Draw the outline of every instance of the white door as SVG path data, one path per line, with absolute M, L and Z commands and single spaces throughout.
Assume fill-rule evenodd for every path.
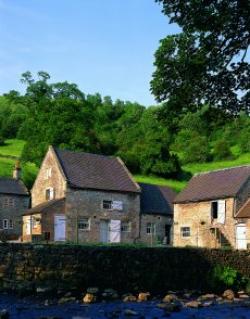
M 26 229 L 26 235 L 30 235 L 31 233 L 31 229 L 32 217 L 27 217 L 25 225 Z
M 225 224 L 225 220 L 226 208 L 226 204 L 225 200 L 219 200 L 218 203 L 218 217 L 217 222 L 223 224 Z
M 121 239 L 121 221 L 119 220 L 111 220 L 110 223 L 110 242 L 113 243 L 120 243 Z
M 107 220 L 101 220 L 100 223 L 100 242 L 105 243 L 107 243 L 109 240 L 109 221 Z
M 54 218 L 54 240 L 57 241 L 65 241 L 66 239 L 66 217 L 63 215 L 55 215 Z
M 240 225 L 236 225 L 236 237 L 237 249 L 247 249 L 247 245 L 246 232 L 246 225 L 242 224 L 238 224 Z

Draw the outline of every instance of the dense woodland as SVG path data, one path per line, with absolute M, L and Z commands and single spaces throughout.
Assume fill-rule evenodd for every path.
M 35 76 L 28 72 L 22 74 L 21 79 L 26 88 L 24 95 L 14 90 L 0 97 L 0 144 L 11 137 L 27 141 L 22 154 L 22 160 L 33 162 L 39 165 L 47 149 L 50 144 L 66 149 L 120 156 L 133 173 L 137 173 L 182 179 L 188 178 L 188 174 L 181 169 L 182 164 L 230 159 L 244 153 L 250 152 L 250 68 L 247 51 L 250 41 L 250 5 L 239 1 L 220 1 L 206 2 L 156 0 L 162 7 L 162 12 L 170 19 L 170 23 L 177 23 L 182 29 L 181 33 L 168 36 L 160 41 L 160 45 L 155 54 L 155 70 L 152 77 L 151 90 L 159 104 L 155 106 L 147 107 L 134 102 L 117 100 L 113 101 L 111 97 L 103 97 L 99 94 L 89 95 L 79 89 L 76 84 L 65 82 L 54 83 L 47 72 L 41 71 Z

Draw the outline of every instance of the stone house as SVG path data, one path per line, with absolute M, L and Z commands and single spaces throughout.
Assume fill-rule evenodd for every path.
M 22 214 L 29 208 L 30 200 L 29 192 L 20 178 L 21 176 L 21 169 L 17 163 L 13 172 L 13 178 L 6 178 L 0 177 L 0 229 L 6 234 L 8 239 L 18 239 L 22 234 Z
M 139 242 L 143 232 L 147 233 L 147 228 L 141 229 L 141 215 L 140 210 L 142 189 L 134 180 L 132 176 L 120 158 L 65 150 L 60 150 L 50 146 L 42 164 L 36 180 L 31 191 L 32 199 L 32 208 L 23 215 L 23 241 L 46 239 L 52 241 L 65 241 L 77 243 L 97 242 L 110 243 L 130 243 Z
M 226 246 L 238 249 L 245 249 L 250 248 L 250 166 L 241 166 L 198 174 L 191 179 L 186 187 L 182 192 L 178 194 L 174 201 L 174 246 L 192 246 L 214 248 Z

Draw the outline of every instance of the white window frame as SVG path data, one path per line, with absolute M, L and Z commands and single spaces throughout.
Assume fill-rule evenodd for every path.
M 77 226 L 79 231 L 89 231 L 90 229 L 90 218 L 86 217 L 80 217 L 78 220 L 78 224 Z M 87 225 L 87 227 L 85 228 L 80 228 L 79 226 L 81 223 Z M 83 222 L 84 221 L 86 222 Z
M 47 189 L 46 187 L 45 193 L 45 197 L 47 201 L 55 199 L 54 198 L 54 194 L 55 196 L 54 192 L 54 188 L 50 187 L 48 187 Z M 47 191 L 49 191 L 49 198 L 47 198 Z
M 51 178 L 52 174 L 52 168 L 50 167 L 46 169 L 46 179 L 47 179 Z
M 3 229 L 9 229 L 9 220 L 7 219 L 3 219 L 3 225 L 2 223 Z M 6 226 L 5 224 L 6 222 Z
M 181 226 L 180 229 L 181 237 L 184 239 L 189 239 L 191 236 L 191 227 L 189 226 Z
M 156 231 L 156 224 L 151 222 L 148 222 L 146 225 L 146 234 L 149 235 L 155 235 Z
M 131 222 L 127 221 L 129 222 L 124 222 L 126 221 L 122 222 L 121 223 L 121 232 L 127 232 L 125 233 L 131 232 Z
M 2 204 L 3 208 L 14 208 L 16 207 L 16 203 L 15 198 L 14 198 L 7 196 L 5 198 L 4 196 L 3 202 Z
M 112 210 L 112 202 L 113 204 L 112 200 L 103 200 L 102 203 L 102 209 L 107 210 Z M 110 205 L 110 207 L 104 207 L 105 203 L 107 204 L 108 202 Z

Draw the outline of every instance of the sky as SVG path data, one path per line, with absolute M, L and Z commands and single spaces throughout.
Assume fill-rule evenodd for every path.
M 24 92 L 25 87 L 20 82 L 20 75 L 29 69 L 34 75 L 40 70 L 47 71 L 51 76 L 51 82 L 66 81 L 76 83 L 85 94 L 92 94 L 99 92 L 103 96 L 111 96 L 113 100 L 117 99 L 135 101 L 147 106 L 156 103 L 150 92 L 150 82 L 153 71 L 154 53 L 159 45 L 159 40 L 170 34 L 179 33 L 178 26 L 168 23 L 168 18 L 161 13 L 161 6 L 152 0 L 0 0 L 0 94 L 5 93 L 13 89 Z

